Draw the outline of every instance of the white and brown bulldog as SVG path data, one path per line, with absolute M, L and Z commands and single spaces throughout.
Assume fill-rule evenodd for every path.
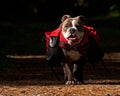
M 65 85 L 66 84 L 70 85 L 72 84 L 76 84 L 83 83 L 83 66 L 85 62 L 86 58 L 86 53 L 88 53 L 88 49 L 90 49 L 90 44 L 93 45 L 95 45 L 98 40 L 98 36 L 97 36 L 96 32 L 93 27 L 84 25 L 86 21 L 86 18 L 83 16 L 72 17 L 69 15 L 64 15 L 61 19 L 61 23 L 59 27 L 51 32 L 50 33 L 50 38 L 49 40 L 50 42 L 48 46 L 48 56 L 47 60 L 52 61 L 52 63 L 55 63 L 55 61 L 59 62 L 58 61 L 62 62 L 62 63 L 64 74 Z M 91 61 L 91 50 L 89 56 Z M 92 59 L 94 60 L 94 56 Z M 95 51 L 94 49 L 93 52 Z M 92 40 L 92 44 L 91 42 Z M 93 42 L 94 40 L 94 44 Z
M 81 43 L 83 39 L 85 34 L 84 29 L 84 27 L 83 27 L 86 20 L 84 16 L 78 16 L 73 18 L 68 15 L 64 15 L 61 20 L 63 22 L 60 25 L 61 29 L 60 42 L 59 46 L 63 45 L 65 47 L 61 47 L 63 53 L 62 64 L 64 72 L 64 78 L 66 82 L 64 83 L 69 84 L 83 83 L 83 67 L 85 59 L 85 52 L 83 51 L 80 52 L 79 48 L 79 44 Z M 65 42 L 62 42 L 62 40 L 63 38 Z

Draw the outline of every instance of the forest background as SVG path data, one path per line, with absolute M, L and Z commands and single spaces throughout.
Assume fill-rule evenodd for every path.
M 45 39 L 44 32 L 49 31 L 51 31 L 58 27 L 61 22 L 60 20 L 61 18 L 64 14 L 68 14 L 72 16 L 72 17 L 80 15 L 84 15 L 87 19 L 88 21 L 87 25 L 93 26 L 97 31 L 100 35 L 101 40 L 100 43 L 105 51 L 106 52 L 114 52 L 112 51 L 119 52 L 120 50 L 120 43 L 119 45 L 120 39 L 120 34 L 119 30 L 120 24 L 120 5 L 119 0 L 2 0 L 0 4 L 0 46 L 1 44 L 0 51 L 0 55 L 1 59 L 4 55 L 38 55 L 45 54 L 46 50 L 45 49 Z

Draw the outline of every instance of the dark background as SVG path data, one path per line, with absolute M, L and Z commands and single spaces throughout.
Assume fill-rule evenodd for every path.
M 73 17 L 79 15 L 83 15 L 87 18 L 88 22 L 86 25 L 90 25 L 94 27 L 97 31 L 100 36 L 100 44 L 103 49 L 106 53 L 110 53 L 108 55 L 108 59 L 105 60 L 105 64 L 110 72 L 110 75 L 102 64 L 97 64 L 92 66 L 86 63 L 84 69 L 85 79 L 88 83 L 88 85 L 93 83 L 94 84 L 106 84 L 106 86 L 116 84 L 120 84 L 120 60 L 117 62 L 120 50 L 120 5 L 119 0 L 0 0 L 0 86 L 3 85 L 3 88 L 0 94 L 9 94 L 13 95 L 17 87 L 18 86 L 22 86 L 27 85 L 25 88 L 25 92 L 21 89 L 16 93 L 26 94 L 26 88 L 30 85 L 45 85 L 57 84 L 56 79 L 49 66 L 45 59 L 41 57 L 37 58 L 39 56 L 45 55 L 46 51 L 45 44 L 45 37 L 44 32 L 53 30 L 57 28 L 61 22 L 61 17 L 65 14 L 69 14 Z M 57 69 L 56 67 L 56 72 L 62 77 L 61 67 L 57 72 L 58 67 Z M 116 52 L 117 56 L 111 55 L 111 52 Z M 31 93 L 35 93 L 33 92 L 33 88 L 27 88 L 32 90 Z M 15 90 L 8 88 L 13 86 Z M 47 81 L 51 80 L 55 83 L 48 82 Z M 6 57 L 10 54 L 11 58 Z M 7 92 L 6 89 L 13 92 Z
M 120 34 L 119 30 L 120 20 L 120 5 L 119 0 L 3 0 L 1 1 L 0 2 L 0 51 L 1 56 L 6 55 L 36 55 L 45 54 L 45 41 L 44 32 L 47 31 L 51 31 L 59 26 L 61 17 L 65 14 L 70 14 L 71 16 L 84 15 L 88 19 L 88 23 L 86 24 L 93 26 L 97 31 L 100 35 L 101 39 L 100 43 L 106 52 L 111 52 L 115 51 L 116 52 L 120 51 L 120 43 L 119 45 L 120 39 L 119 40 Z

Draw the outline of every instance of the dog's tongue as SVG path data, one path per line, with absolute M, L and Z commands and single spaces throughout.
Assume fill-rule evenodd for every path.
M 71 35 L 72 36 L 69 36 L 68 40 L 74 41 L 75 39 L 76 41 L 76 37 Z
M 69 38 L 67 39 L 73 41 L 76 40 L 76 37 L 72 38 Z
M 71 35 L 70 37 L 69 35 L 68 42 L 70 44 L 72 44 L 74 41 L 75 43 L 76 37 Z

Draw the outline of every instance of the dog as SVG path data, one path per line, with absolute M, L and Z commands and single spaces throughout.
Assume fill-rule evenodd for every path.
M 84 16 L 78 16 L 73 18 L 69 15 L 65 15 L 61 18 L 61 22 L 62 22 L 60 25 L 61 29 L 61 33 L 63 37 L 66 41 L 65 43 L 67 47 L 68 46 L 69 46 L 68 49 L 67 49 L 63 47 L 61 47 L 63 55 L 62 62 L 63 69 L 64 73 L 64 79 L 66 82 L 64 83 L 68 85 L 72 84 L 76 84 L 83 83 L 83 66 L 85 62 L 85 52 L 80 52 L 79 49 L 78 50 L 76 46 L 77 44 L 79 45 L 82 41 L 84 37 L 85 33 L 84 31 L 84 27 L 83 27 L 86 20 Z
M 53 62 L 58 59 L 58 61 L 61 61 L 61 64 L 63 68 L 64 76 L 64 80 L 66 85 L 77 84 L 84 83 L 83 76 L 83 68 L 86 61 L 86 55 L 90 46 L 89 47 L 90 40 L 89 42 L 89 37 L 93 37 L 97 43 L 99 41 L 96 32 L 93 27 L 87 26 L 85 26 L 86 20 L 85 16 L 81 15 L 80 16 L 72 17 L 69 15 L 63 15 L 61 19 L 61 23 L 58 28 L 52 31 L 50 35 L 49 45 L 48 49 L 48 53 L 47 60 L 51 60 L 51 57 Z M 54 58 L 58 57 L 57 58 L 57 59 Z

